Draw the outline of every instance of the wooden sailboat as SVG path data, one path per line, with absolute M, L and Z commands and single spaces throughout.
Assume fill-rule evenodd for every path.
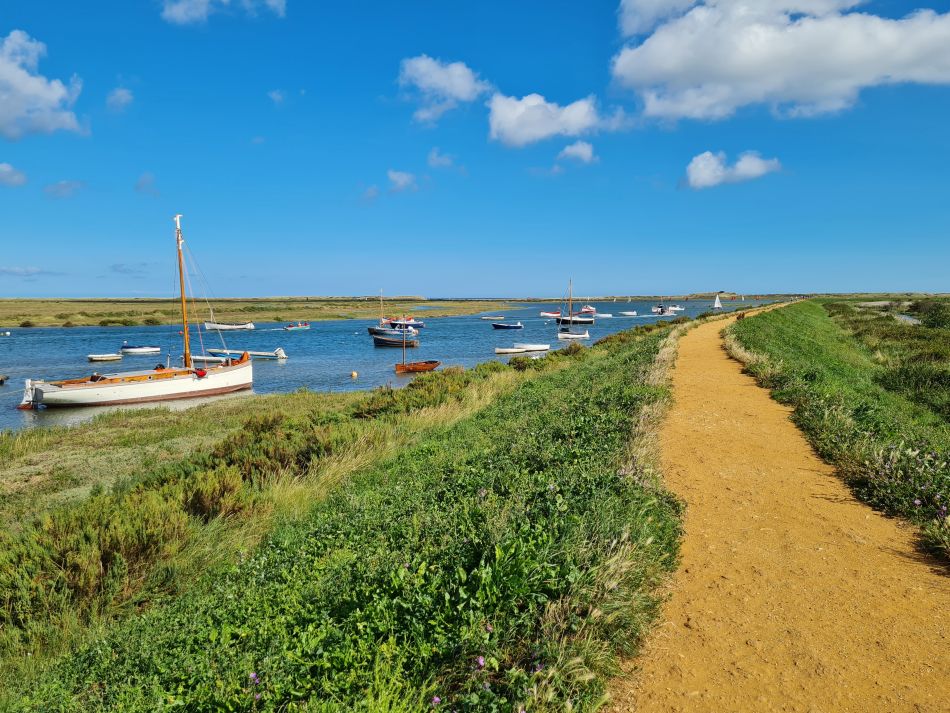
M 26 380 L 23 399 L 18 408 L 26 409 L 44 406 L 98 406 L 155 402 L 167 400 L 192 398 L 232 392 L 252 388 L 252 364 L 249 356 L 245 353 L 220 365 L 206 368 L 193 368 L 191 356 L 182 248 L 183 241 L 179 216 L 174 217 L 176 225 L 176 243 L 181 299 L 181 309 L 183 326 L 184 368 L 167 368 L 161 364 L 150 370 L 103 374 L 94 373 L 85 377 L 56 381 Z
M 406 356 L 407 340 L 405 332 L 403 334 L 403 358 L 402 362 L 395 365 L 395 372 L 398 374 L 424 372 L 431 371 L 437 368 L 442 362 L 435 360 L 429 360 L 413 362 L 406 362 Z

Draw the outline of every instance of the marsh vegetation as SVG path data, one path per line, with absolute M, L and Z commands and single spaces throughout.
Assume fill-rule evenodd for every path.
M 496 363 L 418 377 L 409 388 L 335 398 L 303 394 L 258 401 L 258 413 L 176 460 L 143 463 L 105 487 L 92 485 L 88 496 L 55 503 L 28 523 L 7 526 L 2 536 L 4 702 L 13 709 L 150 710 L 176 704 L 195 709 L 274 710 L 481 710 L 591 708 L 599 702 L 606 677 L 617 671 L 617 655 L 633 651 L 657 610 L 656 584 L 674 563 L 679 524 L 676 504 L 662 489 L 652 469 L 642 426 L 667 396 L 656 362 L 671 328 L 665 326 L 614 335 L 595 347 L 551 355 L 519 370 Z

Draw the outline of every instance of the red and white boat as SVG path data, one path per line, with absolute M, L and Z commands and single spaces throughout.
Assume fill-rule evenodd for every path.
M 18 407 L 22 409 L 65 406 L 99 406 L 153 402 L 200 397 L 227 393 L 251 388 L 253 379 L 251 356 L 244 353 L 219 365 L 194 369 L 191 358 L 182 251 L 183 241 L 179 214 L 175 217 L 177 252 L 181 294 L 184 352 L 184 368 L 168 368 L 160 364 L 153 369 L 105 374 L 94 373 L 80 378 L 52 381 L 27 379 L 25 383 L 23 400 Z
M 561 311 L 542 311 L 539 316 L 546 318 L 556 318 L 561 316 Z

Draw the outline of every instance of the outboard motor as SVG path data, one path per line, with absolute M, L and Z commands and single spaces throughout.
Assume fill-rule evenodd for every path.
M 24 388 L 23 399 L 16 409 L 27 410 L 35 408 L 39 405 L 33 400 L 35 399 L 34 388 L 32 379 L 26 379 Z

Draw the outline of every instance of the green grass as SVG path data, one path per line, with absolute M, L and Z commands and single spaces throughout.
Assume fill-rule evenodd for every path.
M 6 686 L 7 707 L 38 710 L 154 710 L 178 706 L 193 710 L 419 711 L 424 710 L 591 710 L 600 703 L 606 677 L 617 672 L 617 655 L 632 652 L 657 610 L 656 583 L 674 562 L 679 530 L 676 503 L 659 488 L 646 462 L 630 458 L 643 449 L 630 438 L 646 413 L 668 396 L 654 364 L 669 328 L 618 335 L 593 348 L 545 358 L 538 367 L 519 371 L 495 365 L 473 372 L 428 376 L 404 392 L 377 392 L 345 414 L 347 429 L 387 419 L 402 424 L 410 413 L 432 412 L 425 431 L 334 479 L 318 499 L 307 492 L 296 516 L 272 520 L 263 542 L 246 557 L 228 562 L 173 599 L 93 632 L 72 652 Z M 338 449 L 340 416 L 256 419 L 180 471 L 165 471 L 114 490 L 109 497 L 122 499 L 106 516 L 148 522 L 134 547 L 163 549 L 197 517 L 212 527 L 240 515 L 268 480 L 288 468 L 310 473 L 314 457 Z M 15 567 L 27 587 L 38 578 L 7 558 L 2 571 Z M 461 402 L 473 407 L 452 420 L 439 412 Z M 97 590 L 111 592 L 122 589 L 108 573 Z M 478 396 L 471 393 L 500 379 L 506 386 Z M 123 553 L 125 582 L 136 565 Z M 169 503 L 179 504 L 177 517 L 168 516 Z M 367 442 L 359 453 L 376 450 Z
M 922 545 L 945 557 L 950 557 L 950 520 L 946 517 L 950 490 L 950 381 L 947 377 L 947 359 L 950 354 L 950 331 L 898 323 L 892 316 L 858 308 L 841 301 L 806 301 L 737 322 L 729 331 L 732 352 L 781 401 L 794 406 L 794 418 L 822 457 L 835 465 L 860 498 L 889 514 L 904 517 L 922 527 Z

